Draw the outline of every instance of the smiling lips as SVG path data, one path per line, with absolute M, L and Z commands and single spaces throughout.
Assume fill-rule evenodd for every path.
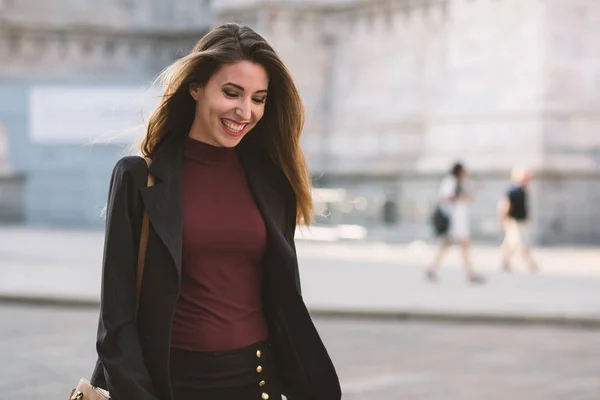
M 221 119 L 222 124 L 224 128 L 225 132 L 231 136 L 237 137 L 243 134 L 245 129 L 248 124 L 246 123 L 241 124 L 230 120 L 225 119 Z

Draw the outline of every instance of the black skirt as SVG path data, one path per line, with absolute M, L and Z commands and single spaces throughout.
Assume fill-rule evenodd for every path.
M 201 400 L 205 399 L 216 400 L 282 400 L 270 347 L 268 342 L 263 342 L 238 350 L 223 352 L 197 352 L 171 348 L 171 384 L 175 400 Z

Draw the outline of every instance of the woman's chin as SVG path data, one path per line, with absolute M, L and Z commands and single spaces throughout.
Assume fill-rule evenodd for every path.
M 221 141 L 221 145 L 224 147 L 229 147 L 227 148 L 235 147 L 239 144 L 245 135 L 236 136 L 224 135 Z

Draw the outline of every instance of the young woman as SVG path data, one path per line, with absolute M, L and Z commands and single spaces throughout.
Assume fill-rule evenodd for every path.
M 465 187 L 465 181 L 467 174 L 467 170 L 462 164 L 457 162 L 452 167 L 449 174 L 443 179 L 440 188 L 441 207 L 449 217 L 450 221 L 449 231 L 443 238 L 434 260 L 426 272 L 426 276 L 429 280 L 433 281 L 437 280 L 437 271 L 440 265 L 445 252 L 452 243 L 458 243 L 461 247 L 463 259 L 469 281 L 472 283 L 484 283 L 484 279 L 475 272 L 470 253 L 469 203 L 472 201 L 472 194 L 467 191 Z
M 226 400 L 280 399 L 282 393 L 290 400 L 336 400 L 341 398 L 339 382 L 335 370 L 302 300 L 293 232 L 299 219 L 310 224 L 312 202 L 310 181 L 299 140 L 305 115 L 298 91 L 286 67 L 268 43 L 250 28 L 226 23 L 205 35 L 188 55 L 177 61 L 161 75 L 164 86 L 162 101 L 150 118 L 141 152 L 153 160 L 149 169 L 142 157 L 124 157 L 114 167 L 109 194 L 103 271 L 102 300 L 97 343 L 99 359 L 91 383 L 109 390 L 113 400 L 172 400 L 195 399 Z M 149 214 L 150 228 L 140 300 L 136 308 L 136 262 L 144 209 Z M 146 187 L 148 173 L 155 178 L 155 186 Z

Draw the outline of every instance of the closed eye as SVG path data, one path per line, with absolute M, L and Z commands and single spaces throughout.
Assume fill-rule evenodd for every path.
M 222 91 L 225 96 L 232 99 L 240 97 L 239 96 L 239 94 L 233 91 L 228 91 L 230 90 L 223 89 Z M 253 98 L 252 101 L 257 104 L 264 104 L 266 101 L 266 97 L 261 97 L 263 98 Z
M 226 90 L 222 90 L 222 91 L 226 97 L 231 98 L 237 98 L 238 96 L 239 95 L 235 92 L 230 91 Z

